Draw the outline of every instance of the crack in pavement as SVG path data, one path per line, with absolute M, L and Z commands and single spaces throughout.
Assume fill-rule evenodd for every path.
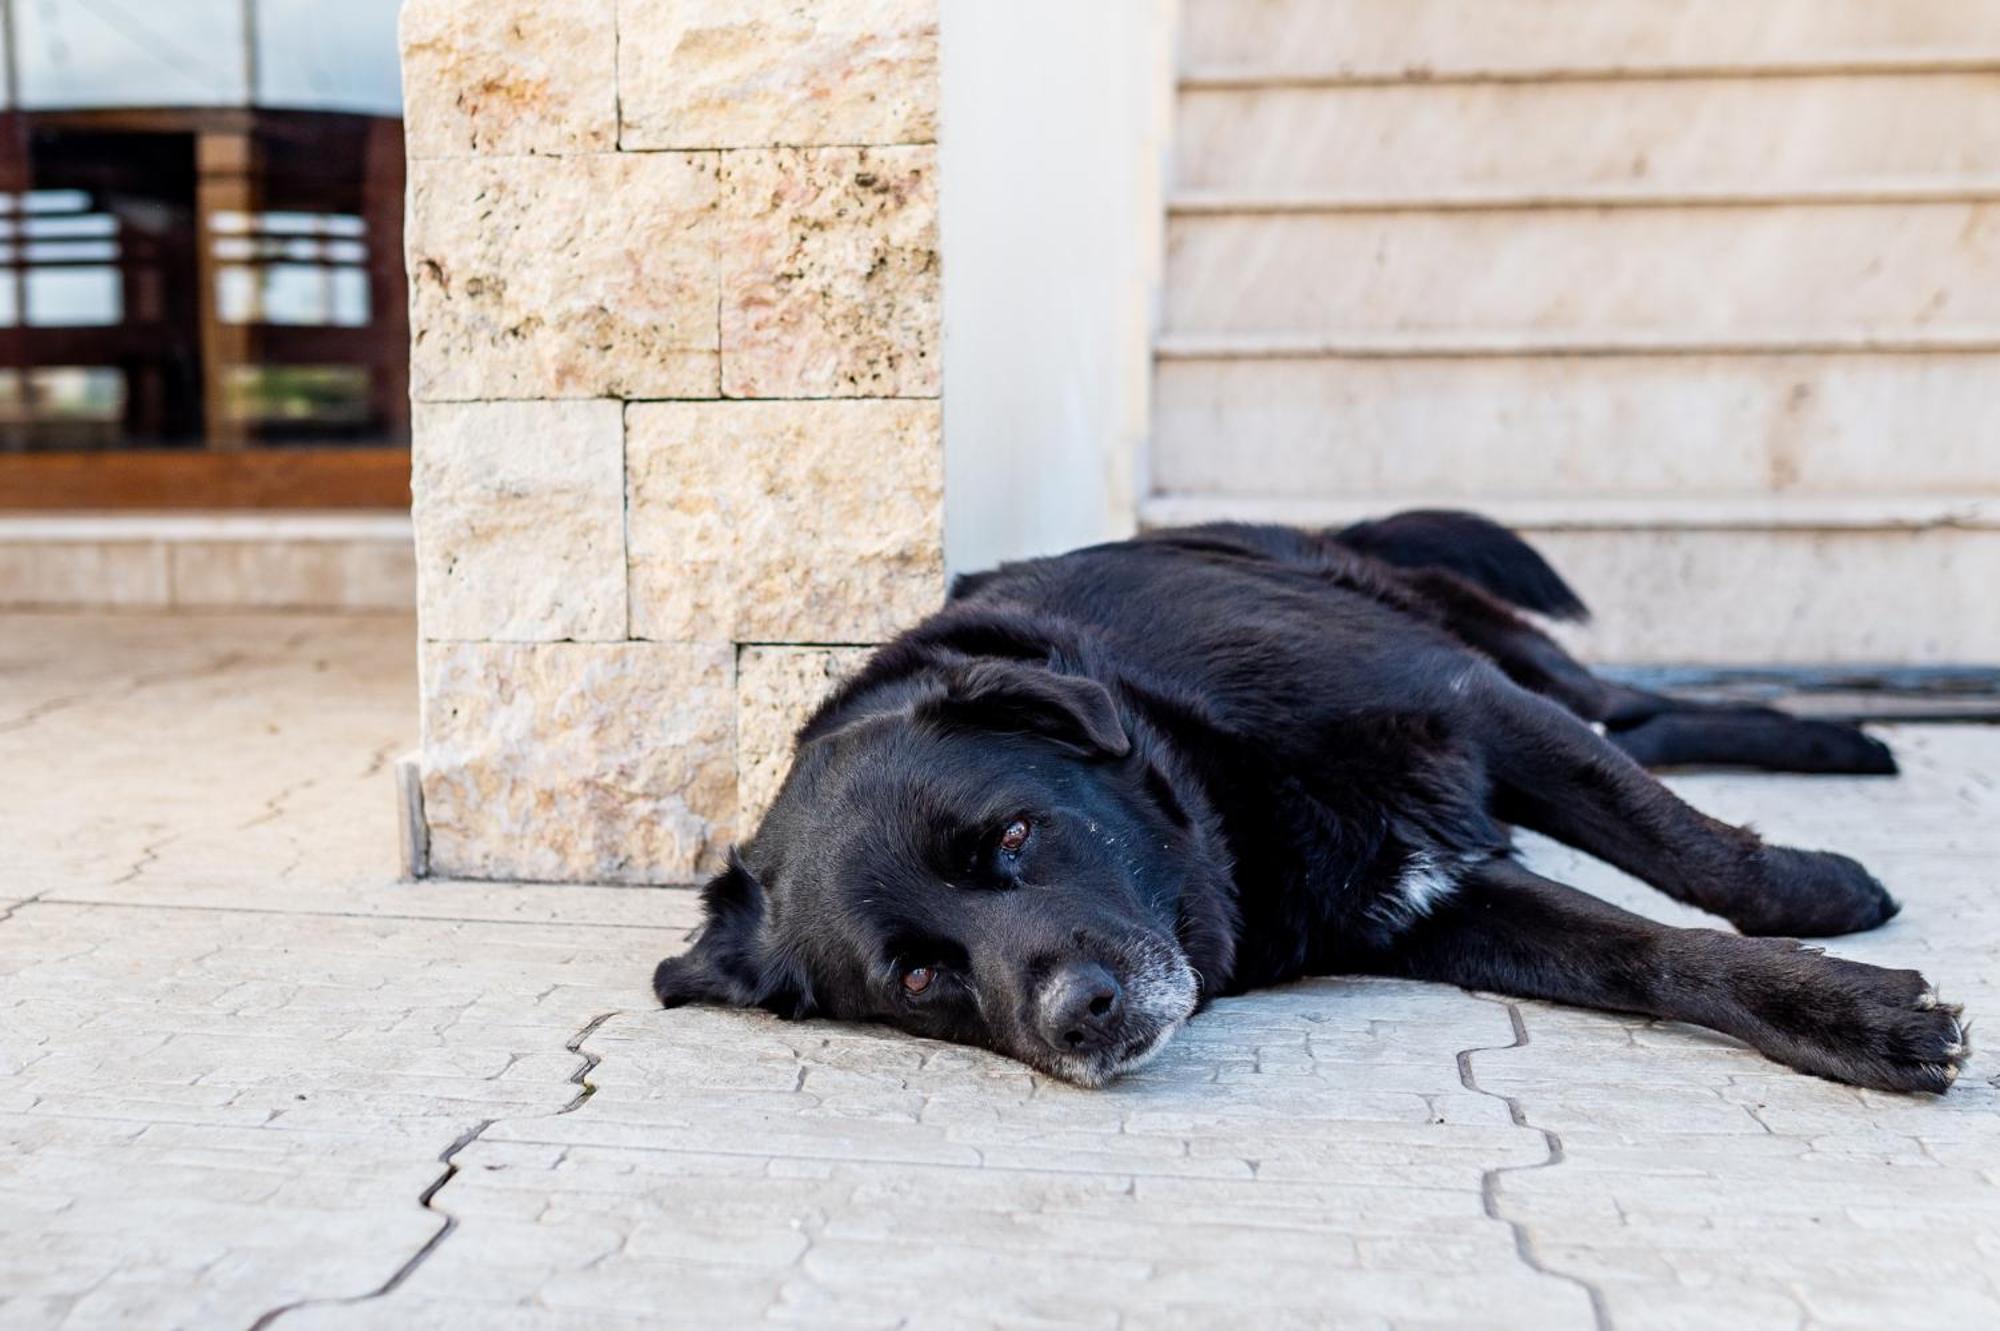
M 442 1172 L 418 1195 L 419 1207 L 440 1216 L 442 1225 L 376 1289 L 359 1295 L 300 1299 L 267 1311 L 250 1324 L 248 1331 L 265 1331 L 286 1315 L 307 1307 L 351 1306 L 379 1299 L 391 1294 L 414 1274 L 458 1227 L 458 1218 L 434 1203 L 437 1197 L 459 1173 L 457 1157 L 499 1121 L 558 1117 L 578 1110 L 595 1094 L 596 1087 L 588 1077 L 602 1063 L 602 1056 L 583 1049 L 584 1043 L 607 1021 L 629 1010 L 618 1009 L 595 1016 L 565 1042 L 565 1049 L 583 1060 L 566 1081 L 579 1089 L 567 1104 L 547 1115 L 508 1115 L 483 1119 L 457 1137 L 438 1157 Z
M 190 681 L 225 672 L 251 659 L 249 653 L 233 651 L 224 653 L 202 665 L 136 677 L 123 686 L 106 691 L 95 690 L 53 698 L 32 706 L 19 715 L 0 724 L 0 735 L 20 732 L 47 717 L 96 700 L 109 701 L 126 699 L 144 689 L 166 683 Z
M 1574 1285 L 1586 1292 L 1597 1331 L 1611 1331 L 1612 1323 L 1603 1294 L 1591 1280 L 1546 1265 L 1536 1253 L 1527 1226 L 1503 1213 L 1499 1197 L 1500 1179 L 1507 1174 L 1552 1169 L 1562 1164 L 1567 1156 L 1558 1133 L 1530 1122 L 1518 1098 L 1480 1087 L 1472 1065 L 1473 1054 L 1523 1048 L 1531 1042 L 1517 1003 L 1467 990 L 1468 996 L 1503 1008 L 1509 1017 L 1514 1037 L 1509 1045 L 1479 1046 L 1457 1052 L 1456 1059 L 1460 1081 L 1467 1090 L 1502 1102 L 1515 1126 L 1538 1133 L 1545 1140 L 1546 1159 L 1531 1164 L 1494 1166 L 1483 1171 L 1481 1179 L 1482 1205 L 1488 1217 L 1508 1226 L 1514 1237 L 1517 1254 L 1525 1265 L 1539 1274 Z

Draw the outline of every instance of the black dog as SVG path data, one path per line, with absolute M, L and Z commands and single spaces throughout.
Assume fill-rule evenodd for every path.
M 705 890 L 706 924 L 692 950 L 658 967 L 660 1001 L 757 1005 L 786 1016 L 884 1021 L 926 1036 L 985 1046 L 1072 1081 L 1095 1086 L 1147 1059 L 1209 997 L 1329 972 L 1394 975 L 1693 1022 L 1729 1033 L 1790 1066 L 1872 1088 L 1944 1091 L 1966 1055 L 1961 1025 L 1919 974 L 1833 959 L 1787 938 L 1864 931 L 1899 909 L 1881 885 L 1850 858 L 1780 847 L 1696 812 L 1647 775 L 1640 764 L 1730 764 L 1813 772 L 1893 772 L 1889 751 L 1856 729 L 1760 709 L 1691 705 L 1598 680 L 1508 607 L 1580 617 L 1578 598 L 1531 548 L 1504 529 L 1468 514 L 1412 513 L 1330 534 L 1232 524 L 1166 532 L 960 579 L 946 608 L 886 646 L 801 729 L 793 768 L 761 828 Z M 1741 933 L 1663 927 L 1528 871 L 1511 857 L 1508 824 L 1521 824 L 1578 847 L 1736 925 Z

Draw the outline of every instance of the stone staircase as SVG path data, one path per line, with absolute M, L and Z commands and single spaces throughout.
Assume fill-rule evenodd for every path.
M 1473 505 L 1529 531 L 1599 612 L 1576 645 L 1604 660 L 1975 662 L 2000 655 L 2000 0 L 1184 0 L 1162 326 L 1157 340 L 1148 524 L 1237 515 L 1323 524 L 1409 504 Z

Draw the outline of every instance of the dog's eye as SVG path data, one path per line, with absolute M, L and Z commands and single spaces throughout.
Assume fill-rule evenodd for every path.
M 1032 830 L 1031 822 L 1023 818 L 1012 819 L 1004 828 L 998 840 L 999 849 L 1011 854 L 1019 852 L 1028 838 Z
M 902 985 L 907 994 L 914 996 L 922 995 L 931 988 L 936 978 L 936 973 L 933 968 L 920 966 L 912 968 L 904 973 L 901 980 Z

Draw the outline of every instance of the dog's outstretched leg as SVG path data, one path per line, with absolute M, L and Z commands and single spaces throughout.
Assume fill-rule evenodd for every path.
M 1664 706 L 1648 717 L 1625 725 L 1610 724 L 1607 739 L 1646 767 L 1705 766 L 1749 767 L 1769 771 L 1821 774 L 1892 775 L 1899 769 L 1889 748 L 1849 723 L 1796 717 L 1765 707 L 1709 705 L 1661 699 Z
M 1852 1084 L 1885 1090 L 1941 1092 L 1951 1086 L 1968 1052 L 1957 1008 L 1940 1003 L 1923 976 L 1825 956 L 1790 939 L 1748 938 L 1708 929 L 1676 929 L 1644 919 L 1503 859 L 1474 868 L 1454 895 L 1412 926 L 1373 967 L 1380 973 L 1445 982 L 1504 994 L 1690 1022 L 1737 1037 L 1780 1063 Z
M 1519 686 L 1552 699 L 1584 720 L 1604 724 L 1608 740 L 1646 767 L 1710 766 L 1818 774 L 1894 775 L 1898 768 L 1891 750 L 1852 723 L 1798 717 L 1762 706 L 1704 703 L 1669 697 L 1601 678 L 1570 656 L 1558 643 L 1492 597 L 1445 571 L 1421 570 L 1406 576 L 1453 634 L 1491 658 Z
M 1619 749 L 1557 704 L 1488 674 L 1470 698 L 1492 781 L 1495 815 L 1555 838 L 1613 864 L 1671 896 L 1722 916 L 1749 934 L 1824 936 L 1865 930 L 1887 921 L 1900 907 L 1862 866 L 1845 856 L 1766 845 L 1754 833 L 1705 816 L 1675 796 Z

